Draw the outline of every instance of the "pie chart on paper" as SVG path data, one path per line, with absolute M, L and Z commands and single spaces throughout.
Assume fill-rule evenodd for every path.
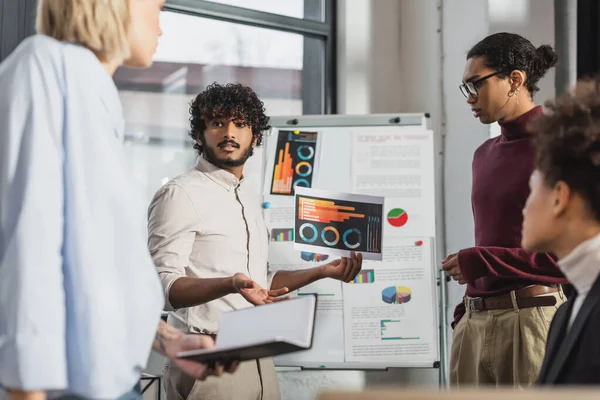
M 393 209 L 392 209 L 388 212 L 387 217 L 388 223 L 394 227 L 401 227 L 405 225 L 407 223 L 408 219 L 408 215 L 403 209 L 399 208 L 395 208 Z
M 412 291 L 410 288 L 403 286 L 391 286 L 382 290 L 382 301 L 388 304 L 401 304 L 408 303 L 411 299 Z

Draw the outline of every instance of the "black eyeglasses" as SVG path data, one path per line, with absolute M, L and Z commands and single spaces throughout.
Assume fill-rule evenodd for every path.
M 474 81 L 470 81 L 462 84 L 459 87 L 463 95 L 467 98 L 471 96 L 474 98 L 478 97 L 478 89 L 483 82 L 488 79 L 499 74 L 501 72 L 496 72 L 491 74 L 490 74 L 483 77 Z

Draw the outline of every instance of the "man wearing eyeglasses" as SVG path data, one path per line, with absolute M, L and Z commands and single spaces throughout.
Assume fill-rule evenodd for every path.
M 485 124 L 498 122 L 501 128 L 501 135 L 485 142 L 475 152 L 473 161 L 472 200 L 475 228 L 475 246 L 450 255 L 442 262 L 443 270 L 457 282 L 466 285 L 465 300 L 456 307 L 450 366 L 450 380 L 453 385 L 503 385 L 528 386 L 534 383 L 541 368 L 549 324 L 557 308 L 565 300 L 560 285 L 566 282 L 553 257 L 544 253 L 527 253 L 521 247 L 522 210 L 529 193 L 529 178 L 533 170 L 534 156 L 532 137 L 527 128 L 528 123 L 544 111 L 533 103 L 533 96 L 539 89 L 537 85 L 542 76 L 557 63 L 557 56 L 550 46 L 541 46 L 536 49 L 527 39 L 515 34 L 499 33 L 487 37 L 478 43 L 469 51 L 461 90 L 475 117 Z

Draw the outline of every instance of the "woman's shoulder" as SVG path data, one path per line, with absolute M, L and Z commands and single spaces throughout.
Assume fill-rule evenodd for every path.
M 23 40 L 11 54 L 4 61 L 0 70 L 0 76 L 6 77 L 11 80 L 10 75 L 25 75 L 32 74 L 37 75 L 41 74 L 43 75 L 59 73 L 63 60 L 62 43 L 47 36 L 41 35 L 33 35 Z
M 59 58 L 64 48 L 64 43 L 45 35 L 37 34 L 23 40 L 15 50 L 14 55 L 24 58 L 30 57 L 41 58 Z
M 60 41 L 45 35 L 37 34 L 24 39 L 8 58 L 2 63 L 4 68 L 0 68 L 0 77 L 11 78 L 6 75 L 15 75 L 32 74 L 36 76 L 54 77 L 60 82 L 64 82 L 67 77 L 76 75 L 78 77 L 82 75 L 82 71 L 94 70 L 90 67 L 90 63 L 98 64 L 97 60 L 93 53 L 79 44 Z
M 39 80 L 46 80 L 53 78 L 57 83 L 62 81 L 62 75 L 63 56 L 61 50 L 61 43 L 49 37 L 41 35 L 35 35 L 27 38 L 20 43 L 17 47 L 0 65 L 0 88 L 12 87 L 14 82 L 28 81 L 37 84 Z
M 10 57 L 19 61 L 38 63 L 40 67 L 45 68 L 53 65 L 57 66 L 62 65 L 65 60 L 85 54 L 90 53 L 89 50 L 78 44 L 60 41 L 45 35 L 37 34 L 27 38 L 21 42 Z

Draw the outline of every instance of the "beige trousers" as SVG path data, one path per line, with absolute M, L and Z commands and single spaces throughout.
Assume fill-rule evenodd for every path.
M 537 379 L 544 358 L 547 335 L 550 323 L 558 307 L 567 299 L 561 291 L 553 294 L 557 299 L 556 306 L 518 309 L 479 311 L 470 312 L 467 306 L 467 311 L 454 329 L 450 360 L 450 384 L 454 386 L 507 385 L 526 387 L 532 385 Z
M 210 377 L 203 381 L 197 381 L 184 374 L 172 364 L 165 367 L 164 382 L 167 400 L 280 400 L 280 392 L 278 380 L 272 358 L 242 362 L 234 374 L 225 374 L 220 377 Z

